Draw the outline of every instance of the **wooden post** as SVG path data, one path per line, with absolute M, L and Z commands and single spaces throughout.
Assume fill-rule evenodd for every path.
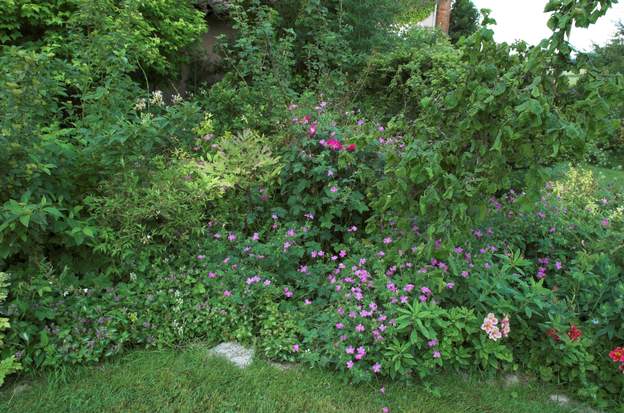
M 437 8 L 435 26 L 444 32 L 448 34 L 449 30 L 450 23 L 451 7 L 452 0 L 437 0 Z

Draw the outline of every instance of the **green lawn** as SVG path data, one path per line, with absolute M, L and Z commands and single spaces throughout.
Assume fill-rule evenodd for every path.
M 599 183 L 606 187 L 611 188 L 615 192 L 624 193 L 624 171 L 620 170 L 610 169 L 598 167 L 593 167 L 591 168 Z
M 590 169 L 592 172 L 600 189 L 607 190 L 617 193 L 624 193 L 624 170 L 622 166 L 618 169 L 614 168 L 607 168 L 590 165 L 578 165 L 577 168 L 584 169 Z M 551 168 L 547 169 L 547 173 L 549 173 L 552 179 L 558 180 L 564 178 L 570 167 L 569 163 L 561 163 Z
M 283 371 L 263 361 L 255 361 L 247 370 L 240 370 L 226 361 L 208 356 L 206 347 L 195 346 L 183 351 L 150 352 L 137 351 L 111 362 L 96 367 L 80 367 L 69 370 L 68 374 L 50 374 L 34 380 L 22 379 L 6 386 L 0 393 L 0 412 L 47 412 L 237 412 L 270 413 L 293 412 L 351 412 L 355 413 L 380 412 L 383 406 L 390 406 L 391 412 L 514 413 L 532 412 L 539 413 L 583 412 L 578 409 L 564 409 L 546 399 L 557 389 L 535 384 L 524 384 L 506 388 L 500 382 L 444 374 L 436 380 L 435 385 L 440 394 L 438 398 L 419 385 L 394 383 L 386 384 L 385 401 L 379 393 L 380 384 L 355 386 L 345 383 L 339 375 L 329 372 L 298 367 Z

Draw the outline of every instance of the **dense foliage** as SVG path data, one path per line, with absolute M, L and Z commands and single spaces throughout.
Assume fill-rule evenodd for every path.
M 122 64 L 134 66 L 138 64 L 163 74 L 175 69 L 174 62 L 184 56 L 183 49 L 191 44 L 197 36 L 205 30 L 202 14 L 193 8 L 191 2 L 164 1 L 70 0 L 33 1 L 29 0 L 11 0 L 5 3 L 0 21 L 0 43 L 6 45 L 22 45 L 69 58 L 77 66 L 87 67 L 102 64 L 117 66 Z
M 620 21 L 617 26 L 617 31 L 613 39 L 608 44 L 603 46 L 595 45 L 593 51 L 588 55 L 594 65 L 601 70 L 605 70 L 612 74 L 624 73 L 624 22 Z
M 0 386 L 4 383 L 5 378 L 10 374 L 20 369 L 21 365 L 15 359 L 15 355 L 11 355 L 6 358 L 0 359 Z M 7 297 L 7 274 L 0 271 L 0 305 L 4 302 Z M 0 346 L 3 346 L 4 342 L 4 332 L 1 330 L 5 330 L 11 326 L 8 319 L 4 317 L 0 317 Z
M 610 1 L 550 1 L 552 37 L 534 47 L 494 43 L 489 13 L 484 9 L 482 27 L 455 44 L 441 33 L 414 28 L 410 23 L 429 13 L 432 2 L 394 1 L 228 2 L 225 10 L 238 35 L 221 41 L 218 48 L 226 72 L 220 81 L 184 96 L 152 89 L 155 82 L 173 78 L 206 28 L 200 10 L 203 3 L 159 1 L 19 2 L 2 17 L 3 47 L 0 52 L 0 148 L 0 270 L 9 275 L 12 287 L 0 311 L 12 320 L 0 357 L 12 371 L 14 358 L 28 371 L 100 360 L 132 347 L 168 347 L 199 339 L 209 341 L 235 340 L 253 344 L 267 358 L 304 362 L 342 372 L 353 381 L 369 381 L 379 377 L 425 380 L 440 369 L 472 369 L 486 373 L 518 370 L 567 385 L 580 396 L 606 408 L 624 402 L 621 348 L 624 342 L 623 190 L 601 184 L 586 168 L 573 167 L 558 177 L 562 160 L 574 164 L 618 156 L 614 149 L 622 139 L 624 80 L 622 73 L 605 72 L 583 57 L 573 60 L 565 34 L 574 26 L 586 27 L 604 13 Z
M 467 37 L 477 31 L 479 27 L 479 11 L 471 0 L 456 0 L 453 4 L 451 12 L 451 18 L 449 30 L 449 36 L 453 43 L 455 43 L 463 37 Z

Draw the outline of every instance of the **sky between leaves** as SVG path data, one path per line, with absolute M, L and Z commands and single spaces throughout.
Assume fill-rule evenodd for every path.
M 511 43 L 519 39 L 524 40 L 530 44 L 536 44 L 543 39 L 549 36 L 550 32 L 547 26 L 548 15 L 543 12 L 547 0 L 472 0 L 478 9 L 487 8 L 492 10 L 491 16 L 497 21 L 497 25 L 493 27 L 496 41 Z M 624 1 L 621 1 L 615 5 L 598 22 L 587 29 L 573 28 L 571 34 L 571 42 L 577 49 L 589 51 L 594 43 L 604 45 L 612 38 L 616 30 L 616 23 L 619 19 L 624 22 Z

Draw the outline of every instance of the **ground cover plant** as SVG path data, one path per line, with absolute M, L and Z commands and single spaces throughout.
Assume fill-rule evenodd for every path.
M 621 167 L 623 73 L 600 70 L 595 59 L 573 58 L 565 34 L 574 26 L 585 27 L 605 13 L 611 1 L 550 1 L 552 37 L 537 46 L 495 44 L 488 11 L 483 9 L 480 29 L 451 43 L 442 33 L 405 28 L 408 21 L 430 10 L 429 2 L 380 2 L 378 15 L 365 17 L 353 2 L 284 2 L 236 1 L 223 4 L 239 35 L 218 45 L 226 72 L 222 80 L 185 96 L 154 90 L 151 85 L 176 72 L 206 26 L 191 2 L 172 13 L 172 2 L 55 2 L 47 7 L 22 6 L 3 16 L 0 78 L 7 87 L 0 91 L 1 180 L 4 190 L 0 196 L 0 276 L 9 282 L 7 299 L 0 304 L 4 323 L 0 378 L 20 368 L 27 374 L 101 361 L 137 348 L 165 350 L 195 342 L 236 341 L 254 346 L 260 357 L 321 368 L 353 384 L 399 381 L 419 382 L 435 394 L 438 375 L 465 370 L 491 378 L 500 372 L 529 374 L 544 382 L 560 384 L 577 398 L 613 411 L 624 404 L 624 188 Z M 386 29 L 364 39 L 360 35 L 382 20 Z

